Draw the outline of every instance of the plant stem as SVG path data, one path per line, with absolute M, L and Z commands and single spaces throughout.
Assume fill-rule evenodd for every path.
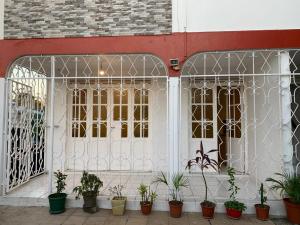
M 207 201 L 207 186 L 206 177 L 205 179 L 203 168 L 201 168 L 201 171 L 202 175 L 205 185 L 205 201 Z

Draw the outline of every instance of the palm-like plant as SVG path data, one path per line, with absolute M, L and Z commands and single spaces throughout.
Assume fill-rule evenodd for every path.
M 277 175 L 281 177 L 282 179 L 267 178 L 266 181 L 274 183 L 273 184 L 271 187 L 271 189 L 279 191 L 281 196 L 285 195 L 286 194 L 290 199 L 290 200 L 296 204 L 300 204 L 300 177 L 295 174 L 290 174 L 286 172 L 282 173 L 275 173 L 275 175 Z
M 155 178 L 152 183 L 156 183 L 157 184 L 161 183 L 166 185 L 168 188 L 171 194 L 173 202 L 174 201 L 181 201 L 182 203 L 182 200 L 179 195 L 181 188 L 186 188 L 189 186 L 189 182 L 187 178 L 185 177 L 184 177 L 183 173 L 177 173 L 173 175 L 171 180 L 171 184 L 170 185 L 166 176 L 162 171 L 161 174 L 156 177 Z
M 150 190 L 150 186 L 144 185 L 146 184 L 141 183 L 139 187 L 138 186 L 138 191 L 141 196 L 141 202 L 146 203 L 150 202 L 152 204 L 156 198 L 157 196 L 156 192 Z
M 216 160 L 213 159 L 209 157 L 209 154 L 214 152 L 219 151 L 215 149 L 208 151 L 205 155 L 203 145 L 201 140 L 199 150 L 196 150 L 196 158 L 189 160 L 187 164 L 186 168 L 190 169 L 195 166 L 199 167 L 201 171 L 201 174 L 203 178 L 205 186 L 205 201 L 203 202 L 208 202 L 207 198 L 208 188 L 206 179 L 204 174 L 204 170 L 207 169 L 211 168 L 215 170 L 216 171 L 218 171 L 219 166 Z

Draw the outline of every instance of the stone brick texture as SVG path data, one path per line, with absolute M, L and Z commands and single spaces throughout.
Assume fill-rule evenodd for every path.
M 112 36 L 133 35 L 148 35 L 169 34 L 172 30 L 172 7 L 171 0 L 77 0 L 5 0 L 4 31 L 5 39 L 43 38 L 64 37 Z

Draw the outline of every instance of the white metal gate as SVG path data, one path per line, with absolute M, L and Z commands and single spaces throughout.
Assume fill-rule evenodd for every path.
M 30 86 L 14 81 L 8 81 L 8 94 L 9 98 L 8 103 L 9 107 L 8 118 L 8 137 L 6 161 L 7 162 L 6 181 L 6 191 L 9 191 L 19 186 L 28 181 L 31 175 L 32 157 L 32 122 L 31 124 L 32 116 L 32 89 Z
M 78 181 L 76 177 L 77 171 L 86 170 L 96 172 L 118 170 L 134 172 L 151 172 L 155 162 L 155 170 L 164 170 L 168 167 L 166 159 L 168 155 L 167 144 L 168 114 L 168 69 L 158 57 L 148 54 L 130 54 L 126 55 L 79 55 L 27 56 L 17 59 L 11 66 L 7 79 L 8 84 L 17 82 L 28 88 L 28 103 L 21 113 L 28 116 L 23 120 L 14 117 L 15 97 L 11 97 L 7 103 L 8 114 L 7 133 L 7 149 L 10 149 L 14 142 L 22 138 L 17 135 L 12 135 L 10 131 L 16 122 L 27 128 L 22 132 L 27 134 L 22 140 L 21 149 L 24 168 L 20 176 L 19 171 L 14 164 L 10 165 L 10 161 L 16 161 L 15 157 L 16 149 L 13 153 L 8 150 L 6 174 L 8 184 L 5 191 L 8 192 L 21 185 L 32 177 L 41 174 L 47 169 L 49 173 L 48 188 L 51 193 L 53 172 L 58 169 L 64 171 L 73 172 L 73 185 Z M 12 89 L 8 88 L 7 96 L 12 96 Z M 18 86 L 15 91 L 23 93 L 22 88 Z M 102 97 L 105 91 L 106 100 Z M 156 134 L 155 139 L 152 134 Z

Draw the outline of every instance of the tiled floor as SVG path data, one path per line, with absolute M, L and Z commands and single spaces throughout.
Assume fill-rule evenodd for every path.
M 177 219 L 173 218 L 170 218 L 167 212 L 152 212 L 152 214 L 148 216 L 144 216 L 138 211 L 127 211 L 124 216 L 114 216 L 111 214 L 111 210 L 105 210 L 101 209 L 95 214 L 84 213 L 82 209 L 68 209 L 65 213 L 58 215 L 50 215 L 47 207 L 14 207 L 0 206 L 0 225 L 57 225 L 61 224 L 66 225 L 239 225 L 252 225 L 256 224 L 273 225 L 275 224 L 270 221 L 263 222 L 258 220 L 253 216 L 245 215 L 239 220 L 228 220 L 224 214 L 217 214 L 213 220 L 204 220 L 199 213 L 184 213 L 182 217 Z M 285 223 L 277 223 L 282 225 Z

